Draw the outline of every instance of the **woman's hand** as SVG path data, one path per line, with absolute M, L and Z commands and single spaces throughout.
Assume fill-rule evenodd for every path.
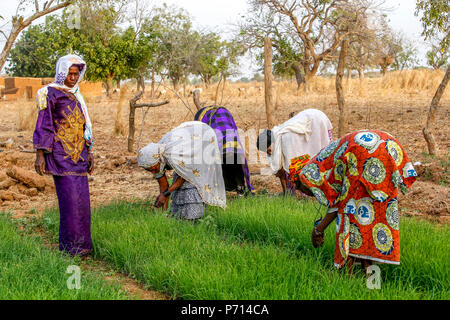
M 91 174 L 92 174 L 92 173 L 94 169 L 94 157 L 93 153 L 88 153 L 88 173 Z
M 155 207 L 157 208 L 166 207 L 166 203 L 168 202 L 168 198 L 165 197 L 164 194 L 161 193 L 157 198 L 155 202 Z
M 329 225 L 336 217 L 338 213 L 337 209 L 335 208 L 330 208 L 325 216 L 320 223 L 316 226 L 314 228 L 312 232 L 312 241 L 314 248 L 318 248 L 322 246 L 324 242 L 324 231 Z
M 39 175 L 43 175 L 45 171 L 45 162 L 43 149 L 42 151 L 41 149 L 36 151 L 35 172 L 36 171 Z
M 322 231 L 323 232 L 318 231 L 316 227 L 315 226 L 312 232 L 312 242 L 314 247 L 317 248 L 321 247 L 323 245 L 324 241 L 324 232 Z

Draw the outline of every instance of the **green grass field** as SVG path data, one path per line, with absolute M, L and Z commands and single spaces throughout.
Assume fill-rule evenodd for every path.
M 209 207 L 205 218 L 198 224 L 166 217 L 164 212 L 151 209 L 151 203 L 136 202 L 128 203 L 120 202 L 96 209 L 93 213 L 92 230 L 95 257 L 107 261 L 117 270 L 130 275 L 153 289 L 165 292 L 173 298 L 196 299 L 420 299 L 449 299 L 449 250 L 450 231 L 448 227 L 408 218 L 401 219 L 401 266 L 381 265 L 381 290 L 369 290 L 366 285 L 366 276 L 359 271 L 351 277 L 332 266 L 335 228 L 333 224 L 327 229 L 325 245 L 319 249 L 314 249 L 310 241 L 312 227 L 317 211 L 312 202 L 304 202 L 292 199 L 259 197 L 229 201 L 227 210 Z M 58 225 L 58 211 L 49 211 L 43 220 L 53 238 L 57 243 Z
M 88 272 L 82 271 L 80 279 L 80 289 L 73 288 L 69 289 L 67 283 L 68 279 L 73 275 L 73 270 L 70 274 L 66 272 L 69 265 L 79 265 L 79 258 L 72 259 L 58 251 L 52 251 L 44 247 L 38 237 L 31 237 L 21 234 L 9 219 L 4 215 L 0 215 L 0 300 L 11 300 L 22 299 L 26 300 L 69 299 L 127 299 L 125 293 L 121 291 L 119 287 L 105 282 L 101 276 Z M 69 280 L 70 285 L 76 283 Z

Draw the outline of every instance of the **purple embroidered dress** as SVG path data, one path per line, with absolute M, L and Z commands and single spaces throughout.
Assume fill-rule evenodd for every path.
M 86 141 L 83 136 L 86 122 L 80 103 L 72 93 L 57 87 L 48 86 L 41 89 L 38 95 L 39 112 L 33 138 L 34 149 L 44 149 L 45 167 L 45 173 L 53 175 L 59 205 L 60 213 L 59 248 L 73 255 L 79 254 L 83 255 L 89 253 L 92 249 L 90 226 L 90 201 L 88 179 L 87 175 L 88 169 L 88 149 Z

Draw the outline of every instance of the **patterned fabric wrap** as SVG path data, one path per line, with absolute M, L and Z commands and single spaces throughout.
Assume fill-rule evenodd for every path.
M 397 140 L 389 134 L 381 131 L 369 131 L 365 130 L 349 134 L 340 139 L 333 142 L 318 153 L 300 172 L 300 180 L 302 184 L 308 187 L 320 203 L 327 206 L 338 210 L 336 221 L 336 240 L 334 260 L 335 265 L 339 268 L 343 266 L 349 256 L 371 260 L 383 263 L 400 264 L 399 210 L 397 198 L 399 189 L 404 194 L 415 180 L 417 175 L 411 162 L 403 148 Z
M 196 113 L 195 118 L 196 121 L 200 121 L 207 124 L 214 129 L 218 140 L 219 149 L 223 155 L 235 153 L 241 156 L 241 160 L 243 165 L 243 171 L 247 187 L 250 191 L 255 189 L 250 182 L 250 176 L 247 161 L 245 157 L 245 153 L 241 143 L 236 124 L 229 110 L 223 107 L 209 106 L 201 109 Z
M 80 103 L 73 94 L 61 89 L 52 87 L 48 87 L 45 108 L 39 111 L 33 136 L 33 142 L 34 148 L 44 150 L 45 166 L 45 173 L 58 176 L 77 175 L 87 175 L 88 167 L 88 150 L 87 143 L 83 136 L 85 120 Z
M 299 189 L 298 185 L 300 182 L 300 173 L 301 171 L 304 167 L 310 161 L 311 157 L 307 154 L 291 159 L 291 164 L 289 167 L 289 176 L 292 183 Z
M 184 181 L 182 185 L 172 193 L 172 199 L 171 203 L 170 210 L 173 216 L 177 218 L 182 219 L 192 220 L 202 218 L 204 214 L 204 205 L 202 199 L 195 186 L 188 181 Z M 179 177 L 175 172 L 173 176 L 173 182 Z

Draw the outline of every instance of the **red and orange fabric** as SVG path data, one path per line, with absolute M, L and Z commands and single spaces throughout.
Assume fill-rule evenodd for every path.
M 289 175 L 292 182 L 298 181 L 299 180 L 299 176 L 301 171 L 304 167 L 309 162 L 311 158 L 308 154 L 307 154 L 291 159 L 291 163 L 289 167 Z
M 337 267 L 342 267 L 349 256 L 371 260 L 384 263 L 400 264 L 399 214 L 397 196 L 400 189 L 404 194 L 415 180 L 417 174 L 405 151 L 397 140 L 389 134 L 381 131 L 369 131 L 365 130 L 349 134 L 327 146 L 308 162 L 297 176 L 291 175 L 295 184 L 301 183 L 309 188 L 320 203 L 331 208 L 337 208 L 338 212 L 336 220 L 336 241 L 334 262 Z

